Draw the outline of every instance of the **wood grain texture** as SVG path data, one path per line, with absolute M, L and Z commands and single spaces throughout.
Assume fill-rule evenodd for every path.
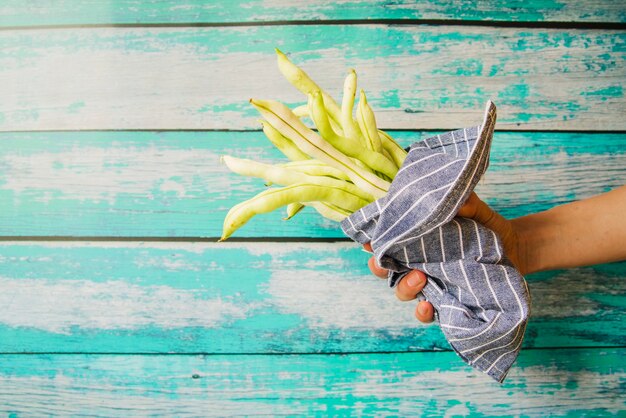
M 282 416 L 460 416 L 616 416 L 625 415 L 626 262 L 531 275 L 532 313 L 521 353 L 503 386 L 470 367 L 452 352 L 438 326 L 421 324 L 413 318 L 415 303 L 399 303 L 387 285 L 369 274 L 366 255 L 352 242 L 264 242 L 264 238 L 343 238 L 338 227 L 307 210 L 289 223 L 278 213 L 256 218 L 235 236 L 254 238 L 251 242 L 198 243 L 196 237 L 218 237 L 226 210 L 262 189 L 262 183 L 230 174 L 217 160 L 224 153 L 272 162 L 280 158 L 261 133 L 248 97 L 274 98 L 295 106 L 305 100 L 280 77 L 272 50 L 278 45 L 336 97 L 346 71 L 354 66 L 382 125 L 405 145 L 430 135 L 417 129 L 448 130 L 478 124 L 487 98 L 499 105 L 499 130 L 580 130 L 586 133 L 497 132 L 489 170 L 476 191 L 505 217 L 520 216 L 626 184 L 626 35 L 624 2 L 607 0 L 533 0 L 509 2 L 475 2 L 468 0 L 387 1 L 183 0 L 46 0 L 34 2 L 3 0 L 0 7 L 0 386 L 0 416 Z M 55 237 L 105 237 L 105 241 L 58 241 Z M 49 236 L 51 241 L 12 241 L 12 237 Z M 167 242 L 168 237 L 182 237 L 187 242 Z M 140 242 L 142 236 L 158 242 Z
M 372 352 L 428 350 L 451 350 L 438 326 L 419 323 L 414 317 L 415 303 L 400 303 L 385 282 L 372 276 L 367 267 L 368 255 L 353 243 L 219 243 L 56 242 L 1 242 L 0 247 L 0 352 L 32 353 L 59 352 L 136 353 L 255 353 Z M 611 346 L 623 344 L 626 337 L 626 325 L 622 319 L 626 311 L 626 262 L 538 274 L 528 277 L 532 300 L 532 312 L 523 347 Z
M 565 1 L 549 0 L 533 0 L 521 2 L 476 2 L 468 0 L 430 0 L 426 1 L 398 0 L 392 2 L 380 0 L 366 1 L 344 1 L 310 0 L 297 2 L 282 0 L 233 0 L 226 2 L 215 0 L 204 1 L 146 0 L 139 2 L 135 0 L 109 0 L 105 1 L 83 0 L 49 0 L 32 3 L 19 0 L 4 0 L 0 10 L 0 26 L 124 24 L 185 23 L 266 22 L 271 21 L 311 21 L 381 19 L 467 20 L 529 22 L 626 22 L 626 13 L 620 1 L 602 0 L 569 0 Z
M 341 25 L 274 26 L 210 28 L 102 28 L 0 31 L 0 84 L 4 86 L 0 110 L 0 130 L 161 129 L 258 129 L 258 115 L 248 103 L 249 97 L 272 98 L 291 104 L 302 104 L 305 98 L 285 81 L 277 69 L 273 50 L 277 46 L 286 51 L 325 89 L 337 97 L 348 69 L 355 67 L 381 127 L 399 129 L 449 129 L 476 124 L 476 116 L 489 98 L 499 106 L 499 129 L 626 130 L 624 84 L 626 77 L 626 34 L 622 31 L 441 26 Z
M 258 416 L 374 416 L 566 416 L 619 416 L 626 410 L 622 386 L 626 377 L 623 361 L 626 351 L 622 349 L 558 349 L 524 351 L 511 371 L 505 383 L 501 385 L 459 363 L 454 353 L 431 353 L 277 356 L 123 356 L 77 355 L 0 356 L 0 412 L 12 416 L 58 415 L 121 416 Z
M 0 236 L 108 236 L 131 237 L 219 237 L 226 212 L 235 204 L 250 198 L 264 189 L 263 182 L 230 173 L 219 161 L 219 155 L 227 154 L 269 162 L 287 161 L 260 132 L 50 132 L 46 133 L 0 133 Z M 491 154 L 491 165 L 477 188 L 478 194 L 505 216 L 513 217 L 547 209 L 555 205 L 591 196 L 626 184 L 626 134 L 496 132 Z M 345 237 L 336 223 L 324 219 L 308 207 L 293 220 L 283 221 L 284 211 L 257 216 L 236 233 L 235 237 Z M 435 133 L 398 131 L 392 133 L 404 146 Z

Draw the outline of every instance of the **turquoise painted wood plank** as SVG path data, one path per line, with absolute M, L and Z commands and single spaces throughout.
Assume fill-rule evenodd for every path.
M 67 242 L 5 242 L 0 246 L 0 352 L 31 353 L 59 352 L 136 353 L 286 353 L 451 350 L 438 325 L 424 325 L 414 319 L 415 303 L 400 303 L 385 282 L 372 276 L 367 267 L 368 256 L 355 243 L 267 243 Z M 528 278 L 533 304 L 523 347 L 612 346 L 623 345 L 626 338 L 626 266 L 626 262 L 533 275 Z
M 272 98 L 291 104 L 302 104 L 305 98 L 283 79 L 275 64 L 274 47 L 281 47 L 325 89 L 337 97 L 348 69 L 354 67 L 376 113 L 381 127 L 399 129 L 448 129 L 474 125 L 488 98 L 499 106 L 499 129 L 570 130 L 626 130 L 624 84 L 626 77 L 626 32 L 606 30 L 536 29 L 457 26 L 401 26 L 381 25 L 304 25 L 204 28 L 100 28 L 41 30 L 8 30 L 0 32 L 0 82 L 4 87 L 0 110 L 0 130 L 163 129 L 258 129 L 258 113 L 248 104 L 249 97 Z
M 264 188 L 262 181 L 231 174 L 219 161 L 219 156 L 226 153 L 267 162 L 285 161 L 261 132 L 48 132 L 44 133 L 0 133 L 0 236 L 109 236 L 132 237 L 219 237 L 226 211 L 235 204 L 252 197 Z M 626 134 L 496 132 L 490 167 L 477 189 L 480 195 L 505 216 L 514 217 L 547 209 L 555 205 L 591 196 L 626 184 Z M 293 220 L 283 221 L 284 211 L 257 216 L 236 233 L 234 237 L 345 237 L 336 223 L 324 219 L 308 207 Z M 404 146 L 433 132 L 392 132 Z
M 392 2 L 379 0 L 331 2 L 327 0 L 309 0 L 305 2 L 287 2 L 280 0 L 233 0 L 226 2 L 213 0 L 200 2 L 196 1 L 152 0 L 138 2 L 134 0 L 112 0 L 104 1 L 82 0 L 51 0 L 32 3 L 18 0 L 5 0 L 0 8 L 0 26 L 115 24 L 200 23 L 291 21 L 319 21 L 357 19 L 417 19 L 474 20 L 528 22 L 626 22 L 626 12 L 620 1 L 600 0 L 587 1 L 579 0 L 558 1 L 554 0 L 540 0 L 505 2 L 477 2 L 466 0 L 421 1 L 401 0 Z
M 594 416 L 621 416 L 626 409 L 624 387 L 626 377 L 623 360 L 626 350 L 622 349 L 575 349 L 535 350 L 523 352 L 502 385 L 458 363 L 454 353 L 428 353 L 284 356 L 176 356 L 40 355 L 36 356 L 0 355 L 0 412 L 9 416 L 62 415 L 135 416 L 139 415 L 180 416 L 445 416 Z

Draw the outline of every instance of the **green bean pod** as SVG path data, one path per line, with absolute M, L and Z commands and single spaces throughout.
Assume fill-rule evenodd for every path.
M 280 185 L 288 185 L 300 183 L 314 184 L 329 187 L 340 188 L 351 194 L 358 196 L 369 203 L 374 200 L 373 196 L 362 190 L 353 184 L 342 180 L 335 179 L 328 177 L 312 176 L 284 168 L 277 165 L 266 164 L 247 159 L 242 159 L 229 156 L 224 156 L 220 159 L 232 171 L 241 175 L 261 178 L 267 182 Z
M 308 202 L 305 206 L 310 206 L 314 208 L 319 214 L 328 219 L 338 222 L 340 222 L 350 215 L 351 213 L 339 207 L 326 202 Z
M 298 161 L 310 159 L 311 157 L 301 151 L 292 141 L 285 137 L 278 131 L 268 123 L 265 121 L 261 121 L 263 131 L 268 139 L 288 158 L 293 161 Z
M 324 109 L 321 94 L 316 92 L 309 96 L 310 107 L 312 110 L 312 118 L 320 134 L 334 147 L 348 156 L 353 157 L 358 159 L 371 168 L 379 172 L 384 174 L 390 178 L 394 178 L 398 170 L 394 163 L 380 152 L 373 151 L 364 147 L 357 141 L 337 135 L 329 124 L 329 118 Z
M 341 112 L 341 124 L 344 136 L 355 141 L 360 142 L 362 137 L 360 133 L 358 125 L 355 122 L 353 118 L 353 111 L 357 85 L 357 78 L 355 70 L 351 68 L 344 82 Z
M 308 117 L 310 118 L 310 114 L 309 107 L 308 105 L 302 105 L 292 109 L 292 111 L 297 117 L 301 118 Z M 330 122 L 334 129 L 338 132 L 344 133 L 342 128 L 338 123 L 331 119 Z
M 390 183 L 359 167 L 350 160 L 350 158 L 340 152 L 301 122 L 288 107 L 279 102 L 268 100 L 261 100 L 251 99 L 250 101 L 270 124 L 284 136 L 291 140 L 302 152 L 345 172 L 356 186 L 378 199 L 386 194 Z
M 301 105 L 296 107 L 292 109 L 292 111 L 297 117 L 301 118 L 305 117 L 309 117 L 310 115 L 309 109 L 307 104 L 303 105 Z
M 309 184 L 298 183 L 282 188 L 270 189 L 262 192 L 250 199 L 234 206 L 228 212 L 224 221 L 222 236 L 219 241 L 224 241 L 254 216 L 258 214 L 270 212 L 282 206 L 298 202 L 302 203 L 320 201 L 331 203 L 344 208 L 349 211 L 354 212 L 369 203 L 359 197 L 349 193 L 340 188 Z
M 407 155 L 407 151 L 403 148 L 388 134 L 382 130 L 378 130 L 379 135 L 384 150 L 386 150 L 389 154 L 398 168 L 402 166 Z
M 287 207 L 287 217 L 283 218 L 283 220 L 288 220 L 292 218 L 298 213 L 305 207 L 305 205 L 299 202 L 295 202 L 297 203 L 290 203 Z
M 344 135 L 344 132 L 342 127 L 339 123 L 335 122 L 332 118 L 329 118 L 329 122 L 333 130 L 334 131 L 340 135 Z
M 357 108 L 357 121 L 361 131 L 365 139 L 366 144 L 368 148 L 377 152 L 380 152 L 382 147 L 380 138 L 379 137 L 374 114 L 371 108 L 368 104 L 364 91 L 361 89 L 360 98 Z
M 306 95 L 314 91 L 321 89 L 304 71 L 289 60 L 286 55 L 276 48 L 277 60 L 279 69 L 281 72 L 290 83 L 300 91 Z M 332 97 L 326 93 L 323 93 L 325 106 L 327 107 L 331 116 L 337 123 L 341 123 L 341 109 Z
M 350 181 L 350 179 L 344 172 L 315 159 L 308 159 L 310 160 L 298 161 L 281 164 L 278 166 L 291 170 L 296 171 L 313 176 L 324 176 L 346 181 Z
M 296 116 L 300 118 L 307 117 L 312 118 L 310 108 L 309 104 L 305 105 L 301 105 L 291 110 Z M 329 121 L 335 131 L 343 135 L 343 129 L 339 123 L 335 122 L 331 117 Z

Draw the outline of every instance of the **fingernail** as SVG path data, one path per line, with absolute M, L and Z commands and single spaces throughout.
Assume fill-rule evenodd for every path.
M 421 284 L 422 284 L 423 281 L 421 276 L 416 274 L 412 274 L 408 276 L 407 280 L 407 284 L 411 287 L 416 287 Z
M 418 309 L 418 313 L 423 316 L 426 315 L 427 311 L 427 305 L 424 303 L 419 303 L 417 309 Z

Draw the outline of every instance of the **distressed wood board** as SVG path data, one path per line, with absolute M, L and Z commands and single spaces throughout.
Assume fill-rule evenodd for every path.
M 0 416 L 68 415 L 129 416 L 154 415 L 248 415 L 619 416 L 626 413 L 624 397 L 625 286 L 626 262 L 530 275 L 532 313 L 520 356 L 502 386 L 466 365 L 451 349 L 437 326 L 418 323 L 413 316 L 415 302 L 399 303 L 385 283 L 369 274 L 366 255 L 334 225 L 308 210 L 287 224 L 278 213 L 255 219 L 236 235 L 250 240 L 215 244 L 227 208 L 263 189 L 261 182 L 232 175 L 217 160 L 224 152 L 274 163 L 280 157 L 258 130 L 257 114 L 247 102 L 250 97 L 277 99 L 294 106 L 305 99 L 283 80 L 276 67 L 272 48 L 279 46 L 337 98 L 347 69 L 355 68 L 382 125 L 405 145 L 438 132 L 479 124 L 487 98 L 499 106 L 499 120 L 488 172 L 476 191 L 505 217 L 519 216 L 603 192 L 626 183 L 626 48 L 626 10 L 620 2 L 535 0 L 517 3 L 455 1 L 311 1 L 300 4 L 279 0 L 190 1 L 156 0 L 49 0 L 41 3 L 5 0 L 0 5 L 0 304 Z
M 59 415 L 135 416 L 139 415 L 216 416 L 266 416 L 367 415 L 432 416 L 621 416 L 626 409 L 623 394 L 625 349 L 566 349 L 522 351 L 503 386 L 459 363 L 454 353 L 402 353 L 335 355 L 244 356 L 46 355 L 22 356 L 0 355 L 0 412 L 12 416 Z
M 322 25 L 201 28 L 100 28 L 0 31 L 0 84 L 5 87 L 0 105 L 0 131 L 115 129 L 259 129 L 258 115 L 248 102 L 250 97 L 275 99 L 291 105 L 305 103 L 305 97 L 283 79 L 275 63 L 274 46 L 283 49 L 335 98 L 339 96 L 347 70 L 354 67 L 376 113 L 379 127 L 395 129 L 450 129 L 476 124 L 476 116 L 489 98 L 499 106 L 499 129 L 544 130 L 626 130 L 626 100 L 623 85 L 626 75 L 626 32 L 613 30 L 535 29 L 456 26 Z
M 0 133 L 0 236 L 220 237 L 224 216 L 232 206 L 253 196 L 264 189 L 263 181 L 232 174 L 219 161 L 219 155 L 227 154 L 268 162 L 287 161 L 260 132 L 47 132 L 43 133 Z M 476 189 L 479 195 L 505 216 L 513 217 L 547 209 L 555 205 L 595 195 L 626 183 L 626 134 L 496 132 L 492 146 L 490 167 Z M 308 208 L 289 221 L 283 221 L 284 211 L 256 216 L 233 237 L 281 237 L 346 238 L 337 224 L 323 218 Z M 415 132 L 395 131 L 394 135 L 403 146 L 430 136 L 434 132 Z
M 435 0 L 419 1 L 407 0 L 385 1 L 381 0 L 359 1 L 344 1 L 310 0 L 297 2 L 282 0 L 233 0 L 226 2 L 215 0 L 204 1 L 146 0 L 139 2 L 132 0 L 109 0 L 105 1 L 83 0 L 52 0 L 32 3 L 19 0 L 4 0 L 0 10 L 0 26 L 7 26 L 123 24 L 154 24 L 171 23 L 176 24 L 249 22 L 306 21 L 395 19 L 525 22 L 607 22 L 622 23 L 626 21 L 626 13 L 620 1 L 602 0 L 569 0 L 565 1 L 549 0 L 533 0 L 521 2 L 476 2 L 468 0 Z
M 119 242 L 0 242 L 0 259 L 0 352 L 199 353 L 283 353 L 451 350 L 438 326 L 421 324 L 414 317 L 415 302 L 400 303 L 385 281 L 373 277 L 367 267 L 368 255 L 355 243 L 248 242 L 241 243 Z M 626 334 L 623 317 L 626 312 L 626 262 L 538 274 L 528 278 L 533 305 L 523 347 L 612 346 L 623 344 Z

